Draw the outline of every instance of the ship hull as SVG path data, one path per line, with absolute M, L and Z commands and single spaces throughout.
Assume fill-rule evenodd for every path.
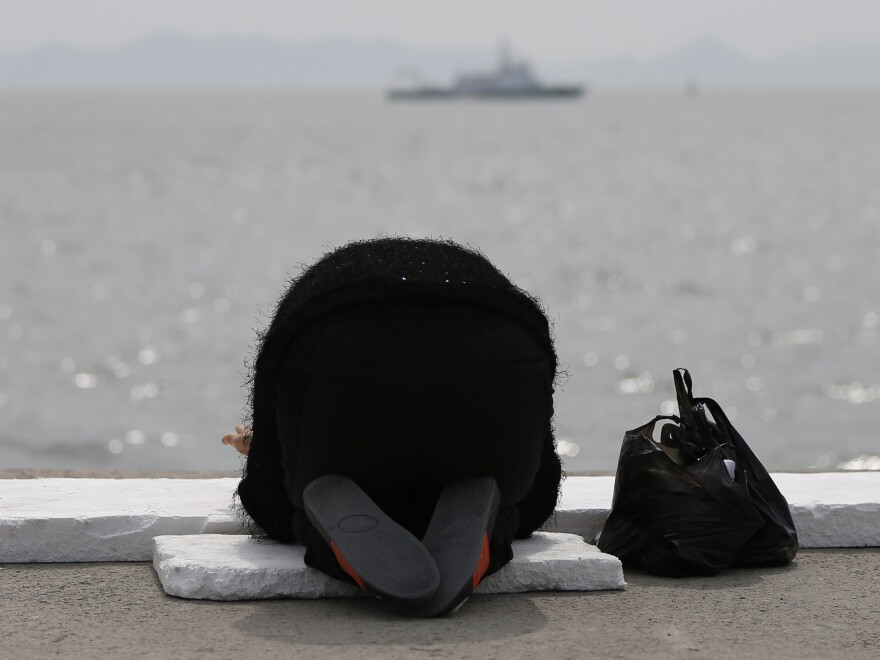
M 391 90 L 388 94 L 388 99 L 395 101 L 420 101 L 470 99 L 509 100 L 544 99 L 548 100 L 559 99 L 576 99 L 584 95 L 584 88 L 576 86 L 561 86 L 559 87 L 545 87 L 529 89 L 494 89 L 461 91 L 453 89 L 437 88 L 419 88 L 403 90 Z

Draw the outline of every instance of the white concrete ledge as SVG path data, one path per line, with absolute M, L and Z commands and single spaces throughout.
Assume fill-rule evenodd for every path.
M 54 478 L 42 479 L 0 480 L 0 562 L 149 561 L 152 557 L 152 540 L 156 535 L 171 534 L 240 533 L 244 531 L 238 518 L 230 507 L 238 479 L 95 479 Z
M 49 479 L 0 479 L 0 562 L 121 561 L 146 561 L 152 557 L 152 539 L 159 535 L 210 534 L 245 534 L 231 506 L 237 478 L 214 479 Z M 802 548 L 880 546 L 880 472 L 854 472 L 850 473 L 778 474 L 772 475 L 791 506 Z M 570 477 L 564 482 L 562 496 L 555 519 L 548 524 L 546 531 L 572 533 L 591 541 L 598 536 L 611 505 L 614 477 Z
M 880 546 L 880 471 L 870 472 L 798 474 L 786 473 L 772 475 L 775 482 L 788 501 L 798 534 L 801 547 L 807 548 Z
M 202 535 L 198 536 L 159 536 L 154 541 L 154 567 L 166 593 L 186 598 L 218 600 L 237 600 L 287 597 L 304 599 L 359 596 L 363 593 L 353 586 L 336 580 L 303 564 L 304 547 L 255 541 L 245 536 Z M 625 588 L 621 563 L 617 558 L 600 552 L 576 535 L 537 533 L 532 538 L 514 542 L 514 560 L 504 568 L 481 583 L 476 593 L 513 593 L 531 591 L 586 591 Z
M 842 472 L 838 473 L 777 473 L 770 475 L 788 501 L 798 534 L 800 546 L 804 548 L 848 547 L 880 546 L 880 472 Z M 614 477 L 573 477 L 565 480 L 556 516 L 545 526 L 548 530 L 577 534 L 592 542 L 600 533 L 612 503 Z
M 589 542 L 594 542 L 599 535 L 610 510 L 613 497 L 614 476 L 597 476 L 595 477 L 568 477 L 563 481 L 561 497 L 557 505 L 555 516 L 547 522 L 544 529 L 579 535 Z

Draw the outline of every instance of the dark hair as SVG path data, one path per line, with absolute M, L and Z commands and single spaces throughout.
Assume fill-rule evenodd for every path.
M 557 360 L 549 323 L 540 302 L 511 282 L 478 251 L 447 240 L 382 238 L 352 242 L 328 253 L 290 282 L 287 291 L 278 303 L 271 324 L 258 340 L 258 347 L 249 378 L 251 389 L 249 400 L 252 440 L 237 493 L 244 510 L 250 518 L 252 533 L 283 542 L 295 542 L 292 524 L 293 507 L 286 494 L 273 399 L 273 393 L 280 369 L 291 343 L 301 329 L 332 311 L 357 303 L 427 300 L 453 300 L 477 303 L 502 311 L 516 318 L 544 347 L 553 373 L 557 374 Z M 561 463 L 556 451 L 552 422 L 553 411 L 551 387 L 540 466 L 531 489 L 518 504 L 519 518 L 518 537 L 528 536 L 551 516 L 557 501 L 562 475 Z

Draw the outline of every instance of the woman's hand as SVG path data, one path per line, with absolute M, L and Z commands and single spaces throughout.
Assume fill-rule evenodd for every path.
M 251 441 L 251 431 L 250 427 L 241 425 L 236 425 L 234 434 L 226 434 L 221 440 L 222 444 L 233 446 L 241 455 L 247 455 L 248 453 Z

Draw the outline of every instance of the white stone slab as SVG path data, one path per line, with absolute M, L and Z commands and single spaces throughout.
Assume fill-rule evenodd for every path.
M 154 567 L 166 593 L 186 598 L 218 600 L 238 600 L 286 597 L 307 599 L 311 598 L 350 597 L 363 595 L 357 587 L 335 580 L 304 564 L 304 547 L 257 541 L 245 536 L 201 535 L 197 536 L 159 536 L 154 539 Z M 530 591 L 583 591 L 625 588 L 620 560 L 604 553 L 575 535 L 538 533 L 531 538 L 514 542 L 514 560 L 504 568 L 481 583 L 476 593 L 510 593 Z
M 839 472 L 835 473 L 773 473 L 772 478 L 788 501 L 799 537 L 800 547 L 808 548 L 880 546 L 880 472 Z M 577 534 L 589 541 L 595 540 L 600 532 L 612 503 L 614 477 L 570 477 L 564 481 L 560 502 L 555 517 L 544 527 L 548 530 Z
M 143 561 L 152 559 L 152 537 L 163 534 L 239 533 L 244 531 L 237 516 L 230 508 L 238 479 L 52 479 L 0 480 L 0 562 Z
M 245 533 L 230 506 L 238 479 L 0 479 L 0 562 L 117 561 L 145 561 L 152 556 L 151 538 L 162 534 Z M 778 473 L 772 476 L 788 500 L 803 548 L 880 546 L 880 472 L 847 472 L 839 473 L 796 474 Z M 565 480 L 556 516 L 546 525 L 546 531 L 576 534 L 591 542 L 598 536 L 611 505 L 614 477 L 571 477 Z
M 620 561 L 614 556 L 600 552 L 596 546 L 586 543 L 580 536 L 560 533 L 537 532 L 529 538 L 515 541 L 513 545 L 514 559 L 504 568 L 483 580 L 477 589 L 477 593 L 513 593 L 531 591 L 588 591 L 608 589 L 622 589 L 626 587 Z

